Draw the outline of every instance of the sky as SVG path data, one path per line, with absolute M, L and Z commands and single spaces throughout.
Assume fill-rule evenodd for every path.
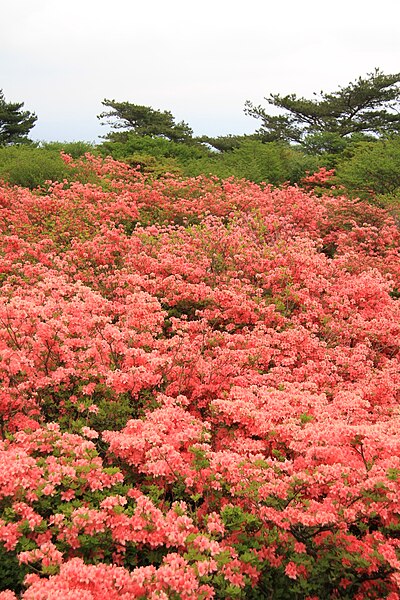
M 266 106 L 265 97 L 272 93 L 286 94 L 291 93 L 308 98 L 321 90 L 332 92 L 379 67 L 385 74 L 400 73 L 400 4 L 398 0 L 337 0 L 330 2 L 322 0 L 201 0 L 67 0 L 3 0 L 1 8 L 0 35 L 0 86 L 7 102 L 24 102 L 24 109 L 35 112 L 39 119 L 29 135 L 33 140 L 100 142 L 99 136 L 106 135 L 110 128 L 102 125 L 97 117 L 104 109 L 101 103 L 104 98 L 126 101 L 172 112 L 177 121 L 183 120 L 193 128 L 195 135 L 219 135 L 252 133 L 258 128 L 258 121 L 244 114 L 245 100 Z

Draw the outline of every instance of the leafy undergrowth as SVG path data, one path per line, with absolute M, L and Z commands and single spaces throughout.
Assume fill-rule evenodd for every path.
M 366 203 L 327 195 L 319 197 L 294 186 L 276 189 L 247 182 L 200 177 L 182 180 L 170 176 L 151 182 L 123 163 L 86 156 L 73 165 L 95 183 L 61 182 L 33 191 L 4 185 L 0 190 L 0 365 L 2 385 L 0 396 L 0 600 L 66 600 L 251 598 L 258 599 L 400 598 L 400 422 L 399 395 L 400 276 L 399 231 L 389 213 Z

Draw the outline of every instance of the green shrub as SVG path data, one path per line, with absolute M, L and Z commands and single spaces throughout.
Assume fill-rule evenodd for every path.
M 278 185 L 285 182 L 296 183 L 304 176 L 307 170 L 314 172 L 318 167 L 318 160 L 314 157 L 305 154 L 301 150 L 288 145 L 274 142 L 264 143 L 258 140 L 243 140 L 239 146 L 230 151 L 214 154 L 196 162 L 192 161 L 185 166 L 185 175 L 197 175 L 202 173 L 211 174 L 224 178 L 232 176 L 247 179 L 257 183 L 264 182 Z
M 336 173 L 336 182 L 343 186 L 349 195 L 356 196 L 367 199 L 379 195 L 394 195 L 400 188 L 400 135 L 390 139 L 362 142 L 356 145 L 343 154 L 338 163 Z
M 94 144 L 87 142 L 82 141 L 66 142 L 60 142 L 54 141 L 52 142 L 41 142 L 40 147 L 43 149 L 51 151 L 58 154 L 62 151 L 76 159 L 80 157 L 89 152 L 89 153 L 93 154 L 97 153 L 97 148 Z
M 154 138 L 147 136 L 140 136 L 130 133 L 122 133 L 117 136 L 114 134 L 114 141 L 107 141 L 98 146 L 98 151 L 104 156 L 111 155 L 114 159 L 123 160 L 133 155 L 143 155 L 152 156 L 159 159 L 166 158 L 172 158 L 177 159 L 179 163 L 184 163 L 190 160 L 202 158 L 207 156 L 211 153 L 206 147 L 199 143 L 184 143 L 174 142 L 164 138 Z
M 42 185 L 48 180 L 56 181 L 63 180 L 67 175 L 69 171 L 68 167 L 64 163 L 58 151 L 21 145 L 0 148 L 0 180 L 3 180 L 13 185 L 18 185 L 32 189 Z
M 29 571 L 29 567 L 26 565 L 21 565 L 18 560 L 15 551 L 7 551 L 0 542 L 0 592 L 7 590 L 11 590 L 19 594 L 23 589 L 23 580 L 25 576 Z
M 156 175 L 169 172 L 186 176 L 213 175 L 222 178 L 233 177 L 250 180 L 258 183 L 265 182 L 277 185 L 286 182 L 296 183 L 305 175 L 306 171 L 315 171 L 319 165 L 319 159 L 287 144 L 271 142 L 267 143 L 244 136 L 235 138 L 235 143 L 226 151 L 218 152 L 195 140 L 191 143 L 177 143 L 164 138 L 143 137 L 130 133 L 123 132 L 114 135 L 112 141 L 106 141 L 97 148 L 103 156 L 110 155 L 116 159 L 125 161 L 132 165 L 137 164 L 145 171 Z

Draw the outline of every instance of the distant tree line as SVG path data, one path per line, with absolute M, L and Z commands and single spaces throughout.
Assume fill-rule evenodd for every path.
M 61 178 L 65 167 L 58 154 L 61 148 L 76 156 L 89 150 L 103 155 L 107 154 L 141 168 L 151 176 L 156 177 L 166 172 L 184 176 L 194 176 L 204 173 L 224 177 L 231 176 L 279 185 L 284 182 L 297 183 L 306 175 L 322 166 L 336 169 L 336 184 L 346 189 L 347 193 L 364 197 L 378 196 L 388 202 L 398 203 L 400 193 L 400 73 L 387 75 L 377 69 L 332 93 L 321 92 L 309 100 L 293 94 L 283 95 L 272 93 L 266 98 L 267 106 L 256 106 L 250 101 L 246 102 L 245 113 L 261 122 L 253 135 L 194 136 L 191 127 L 184 121 L 177 122 L 172 113 L 129 102 L 103 99 L 104 110 L 98 117 L 109 129 L 102 142 L 94 146 L 83 142 L 69 143 L 33 143 L 28 136 L 37 120 L 36 114 L 23 109 L 24 104 L 20 102 L 7 102 L 0 89 L 0 178 L 34 187 L 46 179 Z
M 284 96 L 274 93 L 265 98 L 269 106 L 279 109 L 281 114 L 269 114 L 267 109 L 247 101 L 245 105 L 245 113 L 261 121 L 261 126 L 251 138 L 269 142 L 281 142 L 298 144 L 313 152 L 333 152 L 342 151 L 345 144 L 355 136 L 357 140 L 364 138 L 368 140 L 400 133 L 400 73 L 385 75 L 378 68 L 365 77 L 361 77 L 332 93 L 321 92 L 312 99 L 298 98 L 295 93 Z M 183 121 L 176 123 L 172 113 L 129 102 L 104 99 L 102 103 L 107 110 L 97 116 L 103 123 L 111 126 L 111 132 L 105 137 L 109 141 L 120 141 L 126 138 L 126 133 L 133 133 L 142 137 L 163 138 L 178 143 L 206 143 L 221 151 L 229 151 L 239 146 L 242 136 L 194 137 L 192 128 Z M 23 109 L 24 103 L 14 103 L 5 101 L 4 92 L 0 89 L 0 146 L 26 142 L 28 134 L 38 120 L 36 114 Z

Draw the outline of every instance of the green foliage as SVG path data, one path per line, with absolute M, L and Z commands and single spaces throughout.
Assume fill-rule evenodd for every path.
M 196 470 L 199 471 L 203 469 L 208 468 L 210 464 L 209 460 L 206 455 L 205 451 L 203 449 L 194 447 L 193 446 L 189 448 L 189 452 L 191 452 L 194 456 L 193 465 Z
M 184 167 L 185 175 L 198 175 L 202 173 L 215 175 L 219 177 L 226 178 L 231 176 L 248 179 L 257 183 L 264 182 L 278 185 L 287 182 L 296 183 L 305 175 L 307 170 L 312 171 L 318 168 L 318 160 L 312 156 L 308 156 L 300 150 L 281 143 L 263 143 L 257 140 L 247 139 L 231 151 L 212 155 L 205 159 L 189 162 Z
M 246 102 L 245 109 L 246 113 L 262 121 L 261 128 L 256 132 L 267 141 L 280 140 L 290 141 L 302 144 L 310 136 L 315 145 L 315 135 L 328 133 L 343 138 L 361 133 L 379 135 L 400 132 L 400 114 L 398 110 L 400 103 L 400 73 L 385 76 L 378 68 L 364 78 L 360 77 L 355 81 L 331 93 L 320 92 L 316 99 L 298 98 L 294 93 L 284 96 L 277 94 L 271 94 L 266 99 L 269 105 L 284 111 L 284 114 L 270 115 L 262 106 L 254 106 L 250 101 Z
M 55 141 L 51 142 L 41 142 L 40 147 L 58 154 L 62 151 L 63 152 L 69 155 L 74 159 L 78 158 L 89 152 L 92 154 L 96 153 L 97 151 L 96 147 L 91 143 L 82 141 L 66 142 L 60 142 Z
M 32 112 L 21 110 L 25 103 L 16 103 L 6 102 L 2 89 L 0 91 L 0 146 L 7 146 L 13 144 L 24 143 L 29 142 L 27 135 L 34 125 L 38 117 Z
M 148 173 L 154 176 L 162 175 L 168 172 L 178 175 L 183 174 L 185 164 L 208 156 L 209 152 L 205 147 L 197 143 L 189 144 L 173 141 L 162 137 L 140 136 L 131 132 L 120 135 L 116 133 L 112 141 L 106 141 L 98 147 L 98 151 L 104 156 L 110 155 L 114 158 L 128 163 L 133 167 L 139 166 L 142 172 Z
M 23 587 L 23 580 L 25 576 L 29 571 L 29 567 L 25 565 L 21 565 L 18 560 L 15 551 L 6 551 L 3 545 L 0 543 L 0 592 L 8 589 L 18 593 L 22 591 Z
M 221 512 L 221 517 L 226 528 L 231 531 L 239 531 L 242 533 L 255 531 L 260 528 L 261 524 L 260 520 L 253 514 L 244 512 L 239 506 L 227 505 Z
M 177 159 L 181 164 L 191 160 L 209 156 L 210 152 L 205 147 L 198 143 L 189 144 L 185 144 L 160 137 L 152 137 L 148 135 L 140 136 L 131 132 L 122 134 L 116 134 L 112 141 L 104 141 L 98 148 L 99 152 L 104 156 L 109 155 L 118 160 L 126 160 L 126 158 L 136 154 L 152 156 L 158 159 L 171 158 Z
M 400 192 L 400 136 L 395 136 L 389 139 L 383 139 L 372 142 L 362 142 L 356 145 L 343 154 L 338 163 L 336 173 L 337 184 L 344 186 L 349 194 L 369 199 L 373 196 L 381 195 L 388 198 Z
M 175 123 L 175 119 L 170 111 L 161 111 L 146 106 L 134 104 L 127 102 L 118 102 L 114 100 L 104 99 L 102 105 L 112 110 L 101 113 L 97 118 L 106 120 L 105 124 L 109 124 L 113 130 L 117 130 L 124 129 L 135 133 L 141 136 L 159 137 L 166 138 L 172 141 L 183 142 L 190 140 L 192 137 L 192 129 L 184 122 Z M 108 135 L 108 139 L 115 139 L 112 133 Z
M 225 152 L 230 151 L 236 148 L 239 148 L 243 141 L 247 139 L 255 139 L 259 136 L 253 135 L 249 136 L 243 135 L 233 135 L 229 134 L 229 135 L 215 137 L 203 136 L 196 138 L 199 142 L 206 144 L 212 147 L 216 150 L 220 152 Z
M 60 385 L 57 389 L 48 388 L 41 393 L 40 398 L 42 411 L 47 421 L 59 422 L 61 430 L 79 434 L 83 426 L 87 426 L 99 432 L 110 428 L 116 431 L 121 430 L 126 424 L 129 419 L 142 417 L 146 410 L 153 409 L 157 406 L 153 390 L 142 390 L 134 398 L 128 393 L 114 394 L 104 384 L 98 383 L 92 397 L 88 397 L 81 393 L 79 386 Z M 97 412 L 92 412 L 88 409 L 94 403 L 97 407 Z M 75 400 L 75 393 L 79 398 L 79 404 Z
M 150 174 L 154 177 L 162 176 L 168 173 L 178 176 L 183 174 L 176 159 L 172 158 L 163 158 L 159 159 L 153 156 L 144 154 L 134 154 L 125 158 L 124 161 L 134 168 L 140 168 L 141 172 Z
M 320 132 L 307 136 L 304 140 L 302 147 L 306 153 L 315 156 L 321 156 L 322 160 L 323 166 L 330 169 L 336 167 L 338 161 L 342 155 L 352 144 L 352 139 L 343 138 L 339 134 L 331 132 Z
M 115 159 L 122 160 L 133 166 L 140 166 L 141 170 L 156 176 L 167 172 L 185 176 L 197 176 L 203 174 L 209 174 L 224 178 L 230 177 L 243 178 L 256 182 L 265 182 L 278 185 L 287 181 L 296 183 L 309 171 L 313 172 L 319 165 L 319 160 L 297 148 L 281 143 L 264 143 L 250 136 L 224 137 L 235 142 L 228 151 L 229 143 L 224 151 L 211 151 L 202 143 L 183 144 L 163 138 L 153 138 L 130 133 L 111 141 L 106 141 L 98 147 L 100 153 L 105 156 L 110 155 Z
M 37 148 L 29 146 L 11 146 L 0 148 L 0 178 L 13 185 L 18 185 L 32 189 L 42 185 L 48 180 L 56 181 L 63 180 L 70 171 L 61 158 L 59 153 L 45 148 Z

